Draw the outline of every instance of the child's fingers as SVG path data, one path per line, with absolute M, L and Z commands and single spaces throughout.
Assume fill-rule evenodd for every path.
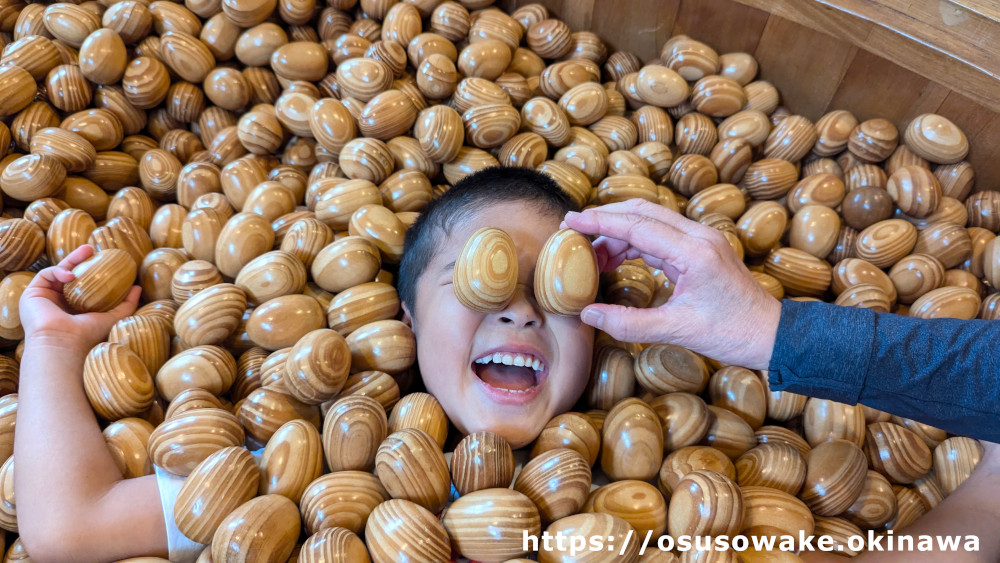
M 125 300 L 117 306 L 108 312 L 108 314 L 113 316 L 117 321 L 126 317 L 133 313 L 137 307 L 141 292 L 141 286 L 133 286 Z
M 87 244 L 80 246 L 67 255 L 57 266 L 66 270 L 71 270 L 84 261 L 91 257 L 94 253 L 94 248 Z
M 28 287 L 40 288 L 61 291 L 63 284 L 70 282 L 75 278 L 71 272 L 60 267 L 56 266 L 51 266 L 40 271 L 34 276 Z

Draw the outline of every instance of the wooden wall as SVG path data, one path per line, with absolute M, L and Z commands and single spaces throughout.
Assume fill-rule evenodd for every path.
M 683 33 L 707 43 L 720 52 L 742 51 L 754 54 L 760 64 L 762 78 L 771 81 L 782 94 L 783 102 L 790 110 L 815 120 L 830 109 L 848 109 L 860 119 L 884 116 L 901 128 L 919 113 L 936 112 L 949 117 L 964 130 L 972 145 L 969 158 L 977 174 L 976 189 L 1000 189 L 1000 7 L 991 0 L 909 0 L 904 13 L 893 0 L 500 0 L 498 4 L 508 10 L 532 2 L 542 3 L 575 30 L 592 30 L 616 50 L 630 50 L 647 62 L 658 57 L 661 45 L 672 35 Z

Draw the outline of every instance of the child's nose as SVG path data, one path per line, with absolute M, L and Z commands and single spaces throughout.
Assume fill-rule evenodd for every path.
M 502 323 L 507 324 L 513 324 L 516 328 L 537 327 L 543 326 L 543 317 L 539 306 L 532 293 L 532 288 L 523 284 L 519 284 L 514 296 L 508 306 L 497 313 L 498 320 Z

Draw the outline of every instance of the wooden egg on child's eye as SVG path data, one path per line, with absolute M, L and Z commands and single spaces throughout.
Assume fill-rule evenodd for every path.
M 411 428 L 405 428 L 389 435 L 378 448 L 375 463 L 375 473 L 392 498 L 409 500 L 418 504 L 436 514 L 440 512 L 448 500 L 451 484 L 447 463 L 440 447 L 431 436 L 422 430 Z
M 359 395 L 349 395 L 338 399 L 327 412 L 324 420 L 322 442 L 327 464 L 332 472 L 353 470 L 370 471 L 374 469 L 377 450 L 388 434 L 388 424 L 385 410 L 379 402 L 370 397 Z
M 441 522 L 450 537 L 454 552 L 472 560 L 485 561 L 500 561 L 526 555 L 528 551 L 523 540 L 524 535 L 539 535 L 541 525 L 538 510 L 532 500 L 520 492 L 506 488 L 494 488 L 477 491 L 461 496 L 443 512 Z
M 467 436 L 460 441 L 453 452 L 450 464 L 452 481 L 461 496 L 478 490 L 509 487 L 514 475 L 514 458 L 510 445 L 500 436 L 491 432 L 477 432 Z
M 209 542 L 221 522 L 235 509 L 255 496 L 258 488 L 259 473 L 255 459 L 249 451 L 241 447 L 228 447 L 215 452 L 199 464 L 185 480 L 178 493 L 173 514 L 179 530 L 187 537 L 199 543 Z
M 629 479 L 649 480 L 655 477 L 662 461 L 663 451 L 663 430 L 660 419 L 648 405 L 636 398 L 628 398 L 617 404 L 608 414 L 603 427 L 603 440 L 601 458 L 601 467 L 612 480 Z
M 267 561 L 284 561 L 291 555 L 300 532 L 301 522 L 298 510 L 293 502 L 281 495 L 264 495 L 247 501 L 225 517 L 211 538 L 212 561 L 248 561 L 257 557 Z
M 467 241 L 454 265 L 453 278 L 453 286 L 456 297 L 463 305 L 475 311 L 486 313 L 491 313 L 504 309 L 512 299 L 517 288 L 518 274 L 518 260 L 517 251 L 510 236 L 499 228 L 485 227 L 474 232 Z
M 599 275 L 596 256 L 590 241 L 587 237 L 570 229 L 563 229 L 552 235 L 541 250 L 536 266 L 534 284 L 534 295 L 543 309 L 554 314 L 576 316 L 588 305 L 594 302 L 599 288 Z
M 84 363 L 83 376 L 84 389 L 91 405 L 102 418 L 112 421 L 141 414 L 151 405 L 155 394 L 151 376 L 140 358 L 125 345 L 104 342 L 98 345 L 89 352 Z
M 102 312 L 111 310 L 123 301 L 130 291 L 136 275 L 136 264 L 126 251 L 115 249 L 108 249 L 97 253 L 89 259 L 76 266 L 73 270 L 75 279 L 63 286 L 63 294 L 71 307 L 82 312 Z
M 442 523 L 433 513 L 416 503 L 401 499 L 392 499 L 380 504 L 372 510 L 364 530 L 370 555 L 374 563 L 391 563 L 402 560 L 413 561 L 450 561 L 452 551 L 449 535 Z

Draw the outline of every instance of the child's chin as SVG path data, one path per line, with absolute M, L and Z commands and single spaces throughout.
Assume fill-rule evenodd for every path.
M 493 425 L 484 425 L 479 428 L 471 429 L 470 432 L 488 431 L 497 434 L 506 440 L 512 449 L 516 450 L 530 445 L 537 437 L 541 430 L 533 425 L 530 426 L 522 424 L 500 423 Z

